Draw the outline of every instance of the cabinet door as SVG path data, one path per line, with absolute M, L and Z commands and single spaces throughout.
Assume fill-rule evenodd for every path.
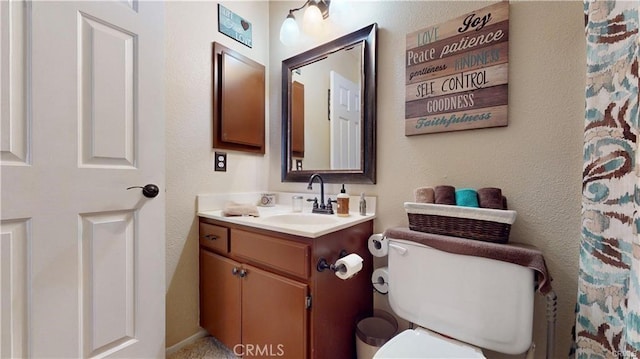
M 241 288 L 242 282 L 239 276 L 233 274 L 234 270 L 240 270 L 240 264 L 234 261 L 201 249 L 200 254 L 200 325 L 213 336 L 232 349 L 241 342 Z
M 265 67 L 243 55 L 218 43 L 213 43 L 213 148 L 237 150 L 265 154 Z
M 291 101 L 291 147 L 292 155 L 296 157 L 304 157 L 305 144 L 304 143 L 304 118 L 305 114 L 304 101 L 304 84 L 293 80 L 292 86 Z
M 242 315 L 243 341 L 245 352 L 245 358 L 277 357 L 298 359 L 307 357 L 308 310 L 305 305 L 308 291 L 307 285 L 244 264 L 247 274 L 243 281 Z M 248 350 L 252 348 L 252 353 Z

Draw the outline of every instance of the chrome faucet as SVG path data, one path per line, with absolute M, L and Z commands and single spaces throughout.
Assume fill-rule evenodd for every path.
M 321 176 L 317 173 L 312 175 L 311 176 L 308 183 L 307 189 L 312 191 L 312 187 L 313 181 L 317 178 L 320 183 L 320 203 L 317 207 L 315 202 L 313 208 L 312 213 L 330 214 L 334 214 L 334 212 L 331 203 L 331 199 L 328 199 L 328 204 L 325 204 L 324 195 L 324 182 Z

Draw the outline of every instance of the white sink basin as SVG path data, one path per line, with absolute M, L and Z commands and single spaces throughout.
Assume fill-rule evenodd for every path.
M 263 222 L 268 223 L 287 225 L 323 225 L 339 223 L 336 217 L 330 215 L 320 214 L 286 213 L 288 214 L 281 214 L 269 216 L 262 219 Z

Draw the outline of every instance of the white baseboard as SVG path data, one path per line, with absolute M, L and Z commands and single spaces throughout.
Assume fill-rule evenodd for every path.
M 166 348 L 165 354 L 167 357 L 172 354 L 176 352 L 182 348 L 190 344 L 191 344 L 197 340 L 204 337 L 208 335 L 207 331 L 201 328 L 198 332 L 191 336 L 168 348 Z

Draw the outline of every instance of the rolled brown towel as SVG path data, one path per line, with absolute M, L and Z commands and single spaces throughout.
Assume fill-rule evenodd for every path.
M 477 190 L 478 195 L 478 199 L 480 208 L 505 209 L 503 202 L 503 198 L 502 193 L 500 188 L 487 187 L 489 188 L 482 188 Z
M 438 204 L 452 205 L 456 205 L 455 187 L 446 185 L 442 185 L 434 187 L 435 197 L 435 203 Z
M 435 192 L 433 188 L 429 187 L 419 187 L 421 188 L 416 188 L 414 191 L 414 198 L 415 202 L 420 203 L 434 203 L 435 199 Z

